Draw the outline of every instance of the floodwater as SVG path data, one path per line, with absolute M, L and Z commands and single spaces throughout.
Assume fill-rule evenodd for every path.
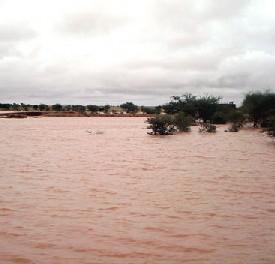
M 254 130 L 244 130 L 238 133 L 223 133 L 224 127 L 220 127 L 216 134 L 199 134 L 194 126 L 192 133 L 171 136 L 153 137 L 146 134 L 144 118 L 30 118 L 17 120 L 11 119 L 0 119 L 0 263 L 74 264 L 79 263 L 125 264 L 134 263 L 162 264 L 199 263 L 226 263 L 231 264 L 250 263 L 275 263 L 275 145 L 273 140 Z

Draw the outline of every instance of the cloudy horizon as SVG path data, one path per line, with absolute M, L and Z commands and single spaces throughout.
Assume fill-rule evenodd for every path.
M 246 92 L 253 91 L 275 90 L 275 77 L 273 73 L 275 66 L 275 17 L 273 13 L 275 6 L 275 0 L 240 0 L 236 1 L 224 0 L 141 0 L 137 1 L 125 0 L 66 0 L 54 1 L 24 0 L 0 0 L 0 102 L 20 102 L 36 104 L 43 103 L 52 104 L 56 103 L 69 104 L 119 104 L 128 100 L 141 105 L 157 105 L 167 102 L 172 95 L 180 95 L 188 92 L 197 95 L 209 94 L 222 97 L 224 102 L 233 101 L 239 104 Z

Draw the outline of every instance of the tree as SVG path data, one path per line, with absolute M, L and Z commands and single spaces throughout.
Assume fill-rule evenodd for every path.
M 275 116 L 271 116 L 267 118 L 267 125 L 266 130 L 268 134 L 269 135 L 275 137 Z
M 120 105 L 120 107 L 124 109 L 127 113 L 136 113 L 138 110 L 138 106 L 134 104 L 131 102 L 127 102 L 125 103 Z
M 72 111 L 72 105 L 64 105 L 63 107 L 63 111 Z
M 174 118 L 174 122 L 173 122 L 177 128 L 180 132 L 186 132 L 190 131 L 190 127 L 192 123 L 193 120 L 191 116 L 187 116 L 184 112 L 180 112 L 176 114 Z
M 158 114 L 160 113 L 158 108 L 156 107 L 148 107 L 142 106 L 141 109 L 142 112 L 148 114 L 152 115 L 153 114 Z
M 52 105 L 52 110 L 55 111 L 62 111 L 62 105 L 60 104 L 54 104 L 56 105 Z
M 104 113 L 108 113 L 111 107 L 110 105 L 106 105 L 103 107 Z
M 72 111 L 76 112 L 83 113 L 86 111 L 86 107 L 82 105 L 72 105 Z
M 216 124 L 226 124 L 228 120 L 228 116 L 224 113 L 219 111 L 217 113 L 216 111 L 214 115 L 213 116 L 213 123 Z
M 238 132 L 239 130 L 243 125 L 244 120 L 244 116 L 242 112 L 238 110 L 234 110 L 229 114 L 228 119 L 231 123 L 231 124 L 228 130 L 230 132 Z
M 153 131 L 148 133 L 148 134 L 153 135 L 169 135 L 173 134 L 176 130 L 174 123 L 174 119 L 173 116 L 169 115 L 157 115 L 156 117 L 148 118 L 146 122 L 150 124 L 147 128 L 152 130 Z
M 174 114 L 180 112 L 184 112 L 194 118 L 200 118 L 204 120 L 205 123 L 208 120 L 212 120 L 214 115 L 217 110 L 218 106 L 218 104 L 221 98 L 219 97 L 209 96 L 205 96 L 197 98 L 197 97 L 187 93 L 181 96 L 172 96 L 172 100 L 167 104 L 163 106 L 164 111 L 169 114 Z
M 245 98 L 242 105 L 243 111 L 248 114 L 250 119 L 253 123 L 254 127 L 263 126 L 265 125 L 266 119 L 270 116 L 275 115 L 275 93 L 273 93 L 266 91 L 268 92 L 263 93 L 259 92 L 252 93 L 248 93 Z
M 11 104 L 4 104 L 6 103 L 2 104 L 0 102 L 0 109 L 10 110 Z
M 210 123 L 209 119 L 207 122 L 201 122 L 200 125 L 199 132 L 215 133 L 216 131 L 216 126 Z
M 89 111 L 93 113 L 100 111 L 99 110 L 99 106 L 95 105 L 87 105 L 88 112 Z
M 45 104 L 40 104 L 38 107 L 39 110 L 42 111 L 48 111 L 49 110 L 49 106 Z
M 203 96 L 205 97 L 201 97 L 196 101 L 198 116 L 199 118 L 203 119 L 204 123 L 205 122 L 208 120 L 212 121 L 214 115 L 217 110 L 218 104 L 221 98 L 220 97 L 208 96 Z
M 16 111 L 20 111 L 21 109 L 20 105 L 16 103 L 13 103 L 11 107 L 11 110 Z M 1 109 L 1 105 L 0 107 Z
M 36 112 L 39 108 L 39 106 L 37 105 L 33 105 L 32 107 Z

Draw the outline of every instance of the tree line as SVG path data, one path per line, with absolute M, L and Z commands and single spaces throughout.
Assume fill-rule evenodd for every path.
M 190 127 L 196 120 L 200 120 L 201 131 L 211 132 L 215 132 L 215 124 L 220 124 L 231 123 L 231 127 L 227 131 L 237 132 L 245 122 L 252 122 L 254 127 L 259 127 L 263 128 L 271 135 L 275 136 L 275 93 L 267 91 L 265 92 L 251 92 L 246 95 L 240 107 L 237 107 L 233 102 L 227 103 L 221 103 L 221 97 L 211 96 L 212 95 L 198 97 L 188 93 L 181 96 L 172 96 L 170 101 L 165 104 L 153 107 L 145 106 L 139 106 L 131 102 L 126 102 L 118 106 L 124 112 L 134 114 L 140 111 L 153 116 L 147 120 L 149 127 L 152 131 L 151 134 L 172 134 L 176 131 L 188 131 Z M 45 104 L 33 105 L 21 103 L 6 104 L 0 103 L 0 110 L 21 111 L 70 111 L 84 113 L 88 111 L 92 113 L 103 112 L 108 113 L 112 107 L 109 105 L 65 105 L 58 104 L 50 105 Z
M 253 92 L 246 94 L 246 95 L 240 107 L 237 107 L 233 102 L 226 104 L 220 103 L 221 97 L 207 96 L 198 97 L 191 94 L 185 94 L 181 96 L 172 96 L 170 102 L 162 106 L 164 113 L 163 115 L 157 115 L 147 120 L 149 124 L 148 128 L 152 130 L 149 134 L 158 135 L 166 135 L 173 134 L 178 131 L 189 131 L 191 125 L 196 123 L 200 125 L 199 131 L 204 132 L 215 132 L 216 128 L 215 124 L 221 124 L 230 123 L 230 126 L 227 132 L 238 132 L 245 122 L 252 122 L 254 127 L 263 128 L 270 136 L 275 136 L 275 92 Z

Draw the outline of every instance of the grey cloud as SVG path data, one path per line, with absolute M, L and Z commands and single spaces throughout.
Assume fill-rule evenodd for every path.
M 26 26 L 22 25 L 15 25 L 3 24 L 1 25 L 0 26 L 0 43 L 3 42 L 10 42 L 23 41 L 34 38 L 36 36 L 36 32 L 30 28 Z
M 21 53 L 16 49 L 14 45 L 6 43 L 0 43 L 0 60 L 5 58 L 8 57 L 17 57 L 21 56 Z
M 31 45 L 27 46 L 28 40 L 35 35 L 27 27 L 19 26 L 14 27 L 0 26 L 0 101 L 24 101 L 34 103 L 118 103 L 128 100 L 132 100 L 140 104 L 158 104 L 167 102 L 172 95 L 178 95 L 188 92 L 199 95 L 206 93 L 224 97 L 224 101 L 240 101 L 243 94 L 251 90 L 275 89 L 275 76 L 273 72 L 275 67 L 274 46 L 275 42 L 274 19 L 266 20 L 262 18 L 261 23 L 257 23 L 258 14 L 254 3 L 260 1 L 198 0 L 146 0 L 154 4 L 149 16 L 146 12 L 133 18 L 135 24 L 132 28 L 132 20 L 127 20 L 124 10 L 115 16 L 104 13 L 85 11 L 64 15 L 62 24 L 53 24 L 53 28 L 58 28 L 62 33 L 58 37 L 53 33 L 53 39 L 49 39 L 49 53 L 43 38 Z M 81 49 L 82 36 L 99 36 L 110 33 L 110 44 L 106 45 L 106 39 L 98 38 L 96 46 L 85 49 L 85 56 L 76 49 Z M 64 35 L 78 41 L 68 48 L 60 51 L 60 58 L 58 52 L 67 41 Z M 124 53 L 120 57 L 112 47 L 111 43 L 119 43 L 120 39 Z M 93 48 L 102 45 L 102 49 L 98 52 L 111 51 L 108 55 L 102 54 L 102 59 Z M 40 48 L 34 50 L 35 56 L 19 56 L 22 54 L 28 54 L 35 46 Z M 24 53 L 24 47 L 29 47 L 29 52 Z M 249 8 L 256 14 L 246 13 Z

